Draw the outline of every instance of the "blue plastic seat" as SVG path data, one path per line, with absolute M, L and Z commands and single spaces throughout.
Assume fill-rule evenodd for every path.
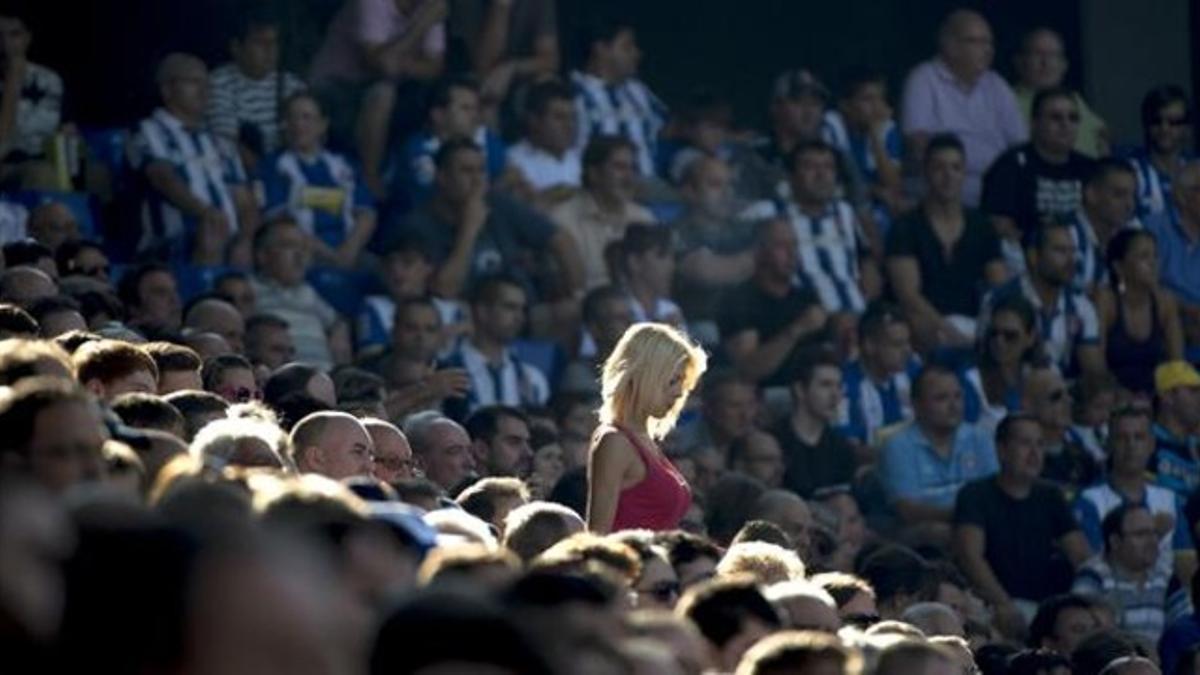
M 81 237 L 93 239 L 98 237 L 102 231 L 94 199 L 86 193 L 78 192 L 67 192 L 43 190 L 25 190 L 13 194 L 13 200 L 31 210 L 44 203 L 51 201 L 61 203 L 69 208 L 77 221 Z
M 356 317 L 361 309 L 369 283 L 367 275 L 360 272 L 340 270 L 335 268 L 317 267 L 309 271 L 307 279 L 321 297 L 343 316 Z

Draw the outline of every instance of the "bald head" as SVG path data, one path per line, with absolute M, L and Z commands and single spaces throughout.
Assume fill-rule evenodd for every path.
M 192 55 L 180 53 L 171 53 L 161 62 L 157 72 L 157 80 L 164 106 L 169 112 L 191 128 L 198 127 L 202 124 L 208 101 L 208 78 L 207 69 L 203 61 Z
M 347 413 L 332 411 L 323 411 L 308 415 L 299 421 L 293 429 L 289 439 L 294 461 L 298 469 L 303 472 L 316 473 L 338 480 L 358 476 L 368 476 L 372 474 L 373 460 L 373 446 L 370 435 L 360 421 Z
M 991 30 L 987 20 L 979 13 L 971 10 L 959 9 L 949 14 L 943 22 L 939 34 L 939 50 L 941 58 L 956 77 L 969 83 L 973 83 L 991 68 L 994 55 L 994 48 Z
M 190 332 L 183 337 L 183 343 L 194 351 L 205 361 L 215 357 L 234 353 L 231 347 L 225 339 L 219 335 L 209 332 Z
M 27 309 L 39 300 L 56 296 L 58 292 L 57 286 L 53 279 L 43 271 L 29 266 L 19 266 L 4 271 L 0 276 L 0 301 L 11 303 Z
M 210 298 L 198 302 L 190 308 L 184 319 L 184 327 L 201 332 L 213 333 L 222 337 L 233 351 L 239 354 L 243 352 L 244 344 L 245 322 L 239 311 L 230 303 L 222 299 Z
M 202 60 L 190 54 L 179 52 L 172 52 L 162 59 L 156 72 L 156 82 L 161 87 L 191 76 L 207 74 L 207 68 Z
M 374 449 L 374 475 L 377 479 L 390 483 L 413 478 L 413 452 L 405 435 L 394 425 L 383 420 L 371 418 L 363 420 L 363 424 L 371 438 Z
M 758 499 L 751 518 L 770 522 L 781 528 L 789 537 L 796 551 L 804 558 L 808 557 L 811 547 L 811 531 L 813 524 L 812 513 L 806 502 L 796 494 L 787 490 L 777 489 L 766 492 Z

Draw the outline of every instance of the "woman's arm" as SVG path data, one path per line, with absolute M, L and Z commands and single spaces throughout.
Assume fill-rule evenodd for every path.
M 619 433 L 608 432 L 597 440 L 589 453 L 588 466 L 588 493 L 586 513 L 588 531 L 601 535 L 609 533 L 614 521 L 623 480 L 633 461 L 636 461 L 635 451 L 628 441 Z
M 1185 343 L 1184 334 L 1179 305 L 1175 297 L 1170 291 L 1161 288 L 1157 291 L 1158 297 L 1158 320 L 1164 332 L 1167 357 L 1172 360 L 1184 359 Z

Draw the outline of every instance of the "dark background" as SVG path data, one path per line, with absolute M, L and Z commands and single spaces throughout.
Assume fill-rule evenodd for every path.
M 630 19 L 637 27 L 643 54 L 643 78 L 670 104 L 701 85 L 730 95 L 740 122 L 760 124 L 771 79 L 785 67 L 808 67 L 833 87 L 845 66 L 861 63 L 880 68 L 890 77 L 892 101 L 897 100 L 905 72 L 934 53 L 937 22 L 952 7 L 965 6 L 980 10 L 991 20 L 996 39 L 996 68 L 1010 76 L 1012 57 L 1021 33 L 1034 25 L 1048 25 L 1063 34 L 1073 67 L 1068 79 L 1077 86 L 1080 78 L 1080 0 L 998 0 L 979 2 L 863 0 L 812 2 L 805 0 L 606 0 L 558 0 L 565 58 L 573 62 L 575 28 L 591 13 L 602 10 Z M 153 85 L 154 65 L 162 55 L 173 50 L 191 51 L 214 65 L 226 59 L 227 35 L 238 7 L 250 3 L 275 5 L 283 19 L 284 61 L 288 68 L 302 74 L 340 0 L 95 0 L 75 3 L 60 0 L 26 5 L 35 37 L 30 58 L 55 68 L 65 77 L 71 117 L 88 126 L 128 125 L 154 107 L 156 95 Z

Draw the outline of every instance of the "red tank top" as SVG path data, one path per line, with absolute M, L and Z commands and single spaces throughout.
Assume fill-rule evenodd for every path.
M 646 475 L 641 481 L 621 491 L 611 531 L 631 529 L 669 530 L 677 527 L 691 505 L 691 491 L 685 479 L 666 457 L 645 447 L 638 438 L 627 430 L 617 426 L 617 430 L 633 445 L 645 465 Z

